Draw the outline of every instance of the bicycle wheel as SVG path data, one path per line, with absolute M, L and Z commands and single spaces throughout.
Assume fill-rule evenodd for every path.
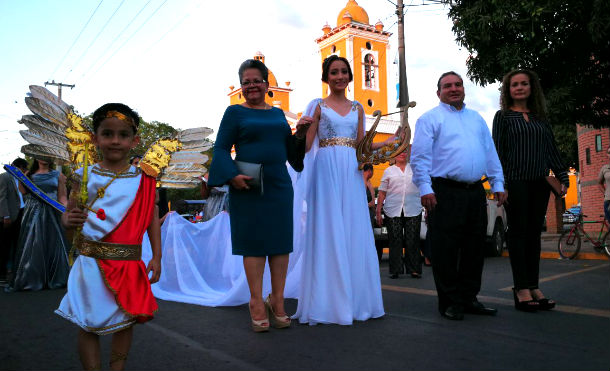
M 581 247 L 581 239 L 580 232 L 575 228 L 570 230 L 564 231 L 560 237 L 558 243 L 558 250 L 561 257 L 565 259 L 574 259 L 577 255 Z
M 601 247 L 603 252 L 605 252 L 610 258 L 610 240 L 608 240 L 608 236 L 610 235 L 610 231 L 608 232 L 606 232 L 603 238 L 602 238 L 600 247 Z

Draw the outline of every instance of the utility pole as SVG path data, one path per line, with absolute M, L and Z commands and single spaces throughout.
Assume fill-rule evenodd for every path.
M 73 85 L 72 85 L 61 83 L 55 83 L 55 81 L 53 79 L 52 82 L 48 82 L 48 81 L 44 83 L 45 86 L 50 85 L 57 86 L 58 88 L 58 97 L 60 101 L 62 98 L 62 87 L 70 87 L 71 89 L 75 87 L 74 83 Z
M 398 0 L 396 13 L 398 17 L 398 44 L 399 66 L 399 101 L 397 105 L 401 112 L 401 127 L 408 125 L 408 118 L 407 107 L 410 103 L 408 89 L 406 71 L 405 46 L 404 31 L 404 11 L 403 0 Z

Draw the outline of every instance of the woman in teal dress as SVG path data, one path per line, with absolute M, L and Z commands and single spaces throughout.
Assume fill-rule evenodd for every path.
M 20 190 L 24 195 L 25 206 L 14 263 L 14 275 L 11 280 L 7 291 L 36 290 L 61 288 L 66 286 L 70 268 L 68 262 L 69 246 L 60 223 L 60 212 L 30 193 L 25 192 L 25 188 L 20 183 Z M 34 184 L 50 197 L 65 205 L 67 201 L 65 177 L 60 171 L 51 169 L 49 162 L 40 159 L 36 159 L 27 174 Z
M 302 171 L 307 125 L 297 126 L 297 132 L 293 135 L 282 110 L 268 105 L 264 102 L 268 87 L 268 70 L 262 62 L 249 59 L 239 67 L 239 76 L 245 103 L 227 107 L 221 122 L 215 144 L 208 184 L 212 186 L 230 185 L 229 196 L 229 211 L 231 227 L 232 250 L 234 255 L 242 255 L 251 296 L 249 304 L 253 330 L 259 332 L 268 330 L 270 325 L 280 328 L 290 326 L 290 319 L 284 311 L 284 290 L 289 254 L 293 248 L 293 189 L 286 164 L 287 160 L 296 171 Z M 236 160 L 263 165 L 263 193 L 247 184 L 250 177 L 240 174 L 231 157 L 231 150 L 235 145 Z M 267 256 L 269 258 L 272 292 L 264 302 L 262 296 L 262 280 Z

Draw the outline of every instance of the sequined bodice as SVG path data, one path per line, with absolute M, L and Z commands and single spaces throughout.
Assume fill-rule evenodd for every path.
M 57 193 L 58 185 L 59 171 L 53 170 L 46 173 L 41 173 L 33 174 L 31 177 L 32 182 L 37 186 L 52 199 L 57 200 Z
M 320 118 L 318 130 L 318 136 L 320 140 L 322 140 L 337 137 L 356 139 L 357 137 L 358 123 L 358 102 L 354 101 L 353 100 L 351 110 L 344 116 L 342 116 L 329 107 L 323 100 L 319 100 L 320 112 Z

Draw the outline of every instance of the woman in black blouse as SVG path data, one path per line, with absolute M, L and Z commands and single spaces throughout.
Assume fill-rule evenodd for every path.
M 531 70 L 516 70 L 507 74 L 503 79 L 500 98 L 501 110 L 496 113 L 493 124 L 493 137 L 504 172 L 508 196 L 506 206 L 508 222 L 508 245 L 513 276 L 515 308 L 524 311 L 549 310 L 555 306 L 555 302 L 545 297 L 539 288 L 539 266 L 541 246 L 540 237 L 550 193 L 550 187 L 545 177 L 552 171 L 562 183 L 561 190 L 562 196 L 566 192 L 569 182 L 566 168 L 562 163 L 552 130 L 546 119 L 545 99 L 537 75 Z

